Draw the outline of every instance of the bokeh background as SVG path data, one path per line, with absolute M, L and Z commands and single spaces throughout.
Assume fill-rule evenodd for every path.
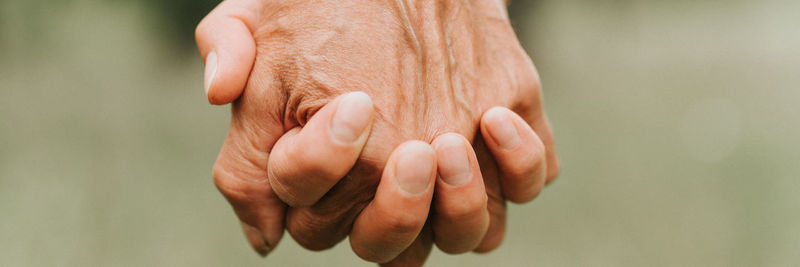
M 555 127 L 563 169 L 561 177 L 532 204 L 511 206 L 506 243 L 489 255 L 451 256 L 435 251 L 429 266 L 795 266 L 800 264 L 800 111 L 796 105 L 800 92 L 800 2 L 771 0 L 749 1 L 611 1 L 515 0 L 510 12 L 522 40 L 542 75 L 548 112 Z M 217 1 L 3 0 L 0 4 L 0 266 L 371 266 L 353 255 L 346 242 L 327 252 L 306 252 L 287 237 L 267 259 L 258 258 L 246 244 L 232 211 L 212 185 L 210 170 L 226 132 L 229 108 L 207 106 L 202 90 L 202 64 L 193 45 L 193 27 Z

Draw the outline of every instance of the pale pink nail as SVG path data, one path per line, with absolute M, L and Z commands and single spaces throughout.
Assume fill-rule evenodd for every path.
M 417 195 L 426 191 L 431 183 L 434 160 L 434 152 L 428 144 L 421 142 L 412 142 L 402 147 L 395 165 L 395 177 L 400 188 L 407 193 L 411 195 Z
M 205 78 L 204 89 L 207 96 L 211 86 L 214 80 L 217 70 L 219 64 L 216 52 L 212 50 L 207 56 L 205 62 L 205 67 L 204 76 Z
M 512 120 L 510 111 L 500 108 L 495 108 L 488 111 L 485 115 L 484 119 L 487 124 L 488 131 L 493 141 L 505 150 L 511 150 L 517 147 L 521 144 L 521 138 Z

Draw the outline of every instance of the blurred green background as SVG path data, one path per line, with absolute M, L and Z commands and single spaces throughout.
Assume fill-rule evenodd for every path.
M 548 111 L 555 129 L 563 166 L 562 176 L 532 204 L 511 207 L 505 245 L 491 254 L 452 256 L 434 251 L 429 266 L 791 266 L 800 264 L 800 145 L 797 101 L 800 96 L 800 1 L 615 1 L 517 0 L 510 10 L 517 28 L 543 79 Z M 0 260 L 1 266 L 370 266 L 353 255 L 346 242 L 329 251 L 314 253 L 303 250 L 287 237 L 267 259 L 259 259 L 246 244 L 233 213 L 212 184 L 210 170 L 227 129 L 228 107 L 207 106 L 202 90 L 202 64 L 193 45 L 193 27 L 216 1 L 175 1 L 3 0 L 0 4 Z

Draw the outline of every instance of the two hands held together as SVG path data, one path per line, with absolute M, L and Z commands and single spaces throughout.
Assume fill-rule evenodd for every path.
M 557 175 L 558 167 L 551 130 L 542 107 L 539 80 L 533 64 L 518 42 L 502 0 L 225 0 L 201 22 L 196 31 L 198 45 L 206 64 L 205 83 L 208 100 L 215 105 L 233 103 L 231 126 L 213 170 L 215 184 L 232 205 L 252 246 L 263 256 L 272 251 L 286 230 L 302 247 L 312 250 L 328 249 L 348 237 L 355 254 L 366 260 L 387 265 L 422 265 L 435 244 L 446 253 L 487 252 L 499 246 L 505 232 L 506 200 L 518 203 L 530 202 Z

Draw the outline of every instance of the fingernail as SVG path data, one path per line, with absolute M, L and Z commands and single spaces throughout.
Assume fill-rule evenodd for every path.
M 351 144 L 361 137 L 369 124 L 372 114 L 373 104 L 369 96 L 362 92 L 354 92 L 346 95 L 339 103 L 336 111 L 332 120 L 331 131 L 334 139 L 344 144 Z
M 447 134 L 438 138 L 436 142 L 436 149 L 438 164 L 438 170 L 440 176 L 444 182 L 452 186 L 460 186 L 465 184 L 470 181 L 471 177 L 470 165 L 467 153 L 463 139 L 454 134 Z
M 498 108 L 494 108 L 486 113 L 485 117 L 489 134 L 496 144 L 498 144 L 502 149 L 509 150 L 516 148 L 521 144 L 521 138 L 509 115 L 507 110 Z
M 434 160 L 434 152 L 428 144 L 421 142 L 412 142 L 404 146 L 397 159 L 394 172 L 400 188 L 407 193 L 413 195 L 421 194 L 427 190 L 431 182 Z
M 256 252 L 262 257 L 266 257 L 271 250 L 269 243 L 266 238 L 263 234 L 259 229 L 252 226 L 243 222 L 241 222 L 242 227 L 245 235 L 251 245 Z
M 214 79 L 217 72 L 218 60 L 217 55 L 215 51 L 211 51 L 207 56 L 205 62 L 205 68 L 204 75 L 205 79 L 204 88 L 206 95 L 208 95 L 210 87 L 212 84 Z

